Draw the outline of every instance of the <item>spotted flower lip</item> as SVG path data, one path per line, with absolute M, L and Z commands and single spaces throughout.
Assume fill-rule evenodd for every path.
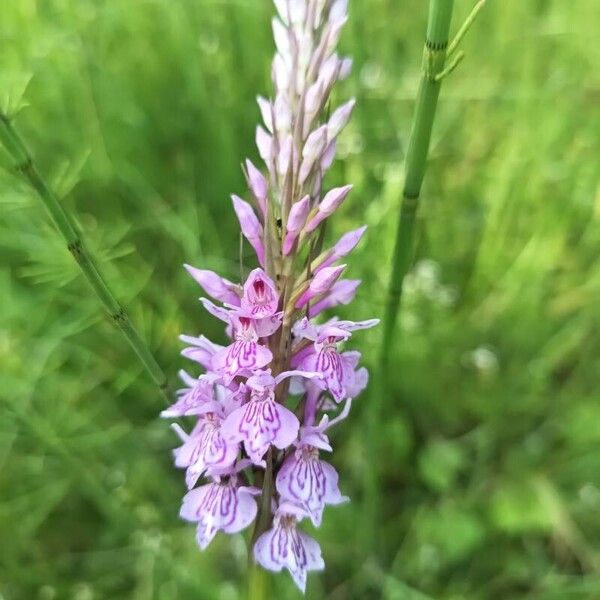
M 275 387 L 281 380 L 301 372 L 284 372 L 274 378 L 269 371 L 259 371 L 247 380 L 246 384 L 251 390 L 249 403 L 233 411 L 224 421 L 221 429 L 223 436 L 231 443 L 242 442 L 246 453 L 254 464 L 262 466 L 264 464 L 263 457 L 271 445 L 279 449 L 288 448 L 297 437 L 300 425 L 298 418 L 289 409 L 275 401 Z M 307 374 L 301 374 L 316 378 L 318 374 Z
M 339 263 L 350 255 L 365 233 L 365 225 L 343 234 L 331 247 L 326 244 L 325 225 L 348 199 L 352 184 L 326 189 L 325 176 L 335 157 L 338 138 L 356 106 L 354 98 L 329 111 L 331 92 L 335 83 L 348 75 L 353 61 L 336 53 L 336 46 L 347 17 L 347 0 L 274 0 L 278 15 L 272 22 L 276 51 L 272 64 L 273 96 L 256 98 L 263 123 L 256 128 L 256 147 L 267 171 L 246 160 L 242 169 L 249 188 L 248 201 L 234 194 L 231 198 L 244 244 L 249 244 L 256 255 L 257 269 L 240 263 L 239 270 L 248 274 L 238 283 L 200 266 L 184 266 L 206 295 L 199 300 L 206 311 L 224 324 L 224 339 L 215 344 L 203 336 L 182 336 L 182 356 L 203 369 L 203 373 L 180 371 L 183 386 L 160 416 L 192 421 L 191 427 L 172 426 L 182 442 L 173 452 L 175 466 L 184 470 L 187 488 L 180 511 L 181 519 L 195 523 L 198 547 L 204 551 L 218 533 L 235 534 L 255 523 L 253 554 L 256 563 L 271 571 L 289 571 L 296 585 L 304 592 L 309 571 L 322 571 L 324 563 L 318 542 L 301 530 L 306 519 L 319 528 L 326 508 L 349 501 L 341 492 L 331 429 L 348 417 L 353 401 L 368 384 L 368 371 L 360 365 L 361 353 L 341 347 L 351 344 L 354 332 L 375 326 L 378 320 L 356 321 L 320 318 L 324 311 L 352 302 L 361 281 L 341 278 L 348 265 Z M 254 481 L 271 481 L 261 490 L 247 484 Z M 323 452 L 332 454 L 324 461 Z
M 253 397 L 247 404 L 231 413 L 224 422 L 222 428 L 222 433 L 226 440 L 231 443 L 242 442 L 245 451 L 253 463 L 260 466 L 264 466 L 264 456 L 271 445 L 279 449 L 287 448 L 294 441 L 297 436 L 300 424 L 298 418 L 288 409 L 267 396 L 268 397 Z
M 341 353 L 338 349 L 338 343 L 350 339 L 352 331 L 373 327 L 378 323 L 377 319 L 358 322 L 333 320 L 317 327 L 304 318 L 295 325 L 294 332 L 297 337 L 307 339 L 314 342 L 312 346 L 305 347 L 292 358 L 292 365 L 297 368 L 311 372 L 321 373 L 322 379 L 314 383 L 329 391 L 337 402 L 354 397 L 363 389 L 367 382 L 366 371 L 362 370 L 357 371 L 356 367 L 360 354 L 349 352 Z
M 231 534 L 239 532 L 247 527 L 254 521 L 257 511 L 255 496 L 261 493 L 260 489 L 241 485 L 236 474 L 229 477 L 218 477 L 212 482 L 189 491 L 184 497 L 180 512 L 181 519 L 197 523 L 197 538 L 199 547 L 203 550 L 209 545 L 219 530 Z
M 287 457 L 279 471 L 276 481 L 276 488 L 282 499 L 297 504 L 305 509 L 315 528 L 320 526 L 324 509 L 326 504 L 335 505 L 350 501 L 348 497 L 342 495 L 338 487 L 338 475 L 334 468 L 328 463 L 319 459 L 319 449 L 306 443 L 300 443 L 295 452 Z
M 322 378 L 314 383 L 320 387 L 329 391 L 336 402 L 355 397 L 356 393 L 362 389 L 360 383 L 363 370 L 358 375 L 354 369 L 354 354 L 340 353 L 336 346 L 336 339 L 332 338 L 330 342 L 323 344 L 315 344 L 298 364 L 298 368 L 321 373 Z
M 234 339 L 231 344 L 216 351 L 212 356 L 210 368 L 221 375 L 228 384 L 233 378 L 239 375 L 248 375 L 255 369 L 263 368 L 270 363 L 273 357 L 271 350 L 259 342 L 259 337 L 267 337 L 276 331 L 281 323 L 281 315 L 277 313 L 267 317 L 254 319 L 239 311 L 216 306 L 207 299 L 201 298 L 202 303 L 209 312 L 229 324 L 227 330 Z M 264 312 L 262 306 L 260 312 Z
M 307 573 L 311 571 L 318 571 L 323 570 L 325 566 L 319 545 L 315 540 L 298 529 L 296 524 L 308 514 L 303 509 L 290 503 L 282 503 L 277 510 L 273 522 L 273 527 L 259 537 L 254 545 L 254 556 L 257 562 L 267 569 L 276 572 L 287 569 L 300 590 L 304 592 L 306 587 Z
M 318 425 L 308 425 L 301 427 L 298 440 L 295 444 L 296 450 L 286 458 L 277 476 L 276 487 L 282 501 L 300 507 L 316 527 L 320 526 L 325 505 L 338 505 L 349 501 L 348 497 L 342 495 L 338 486 L 338 474 L 330 464 L 320 459 L 319 451 L 332 451 L 326 431 L 348 417 L 352 401 L 348 399 L 339 414 L 331 420 L 328 415 L 324 415 Z M 306 421 L 312 422 L 316 411 L 319 392 L 312 400 L 308 399 L 306 409 Z
M 235 339 L 232 344 L 224 348 L 213 356 L 212 369 L 223 376 L 226 382 L 230 382 L 236 376 L 250 374 L 253 370 L 262 368 L 269 364 L 273 358 L 271 350 L 258 342 L 258 335 L 255 324 L 249 317 L 238 317 L 234 331 Z
M 181 468 L 186 468 L 186 483 L 189 489 L 193 488 L 200 476 L 212 468 L 221 469 L 231 466 L 236 460 L 238 453 L 237 445 L 229 443 L 223 436 L 220 430 L 222 420 L 213 413 L 209 413 L 200 417 L 191 434 L 187 434 L 176 423 L 172 426 L 184 444 L 174 451 L 175 465 Z

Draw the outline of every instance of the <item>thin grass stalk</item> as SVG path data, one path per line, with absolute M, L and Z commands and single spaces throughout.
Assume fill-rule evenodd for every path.
M 439 76 L 444 70 L 450 25 L 453 7 L 453 0 L 430 0 L 428 24 L 422 66 L 422 75 L 420 83 L 406 157 L 403 196 L 396 235 L 394 254 L 383 325 L 383 342 L 381 350 L 381 364 L 387 366 L 393 346 L 393 342 L 397 338 L 396 325 L 400 311 L 404 279 L 412 262 L 416 229 L 415 224 L 422 184 L 426 169 L 426 164 L 439 94 L 442 80 Z
M 390 373 L 390 361 L 398 335 L 396 328 L 402 296 L 403 282 L 412 262 L 416 229 L 415 224 L 421 188 L 425 172 L 432 130 L 447 54 L 449 31 L 453 8 L 453 0 L 430 0 L 428 22 L 422 64 L 422 74 L 418 91 L 405 163 L 405 180 L 397 230 L 383 323 L 383 337 L 379 362 L 379 371 L 373 383 L 372 401 L 368 413 L 368 431 L 369 455 L 373 457 L 380 456 L 379 445 L 381 410 L 388 392 Z M 377 534 L 376 525 L 379 514 L 379 482 L 378 461 L 374 460 L 365 471 L 365 525 L 361 529 L 362 543 L 373 552 L 377 552 Z
M 127 313 L 117 300 L 99 271 L 75 224 L 44 180 L 34 163 L 29 151 L 8 117 L 0 112 L 0 139 L 13 161 L 15 170 L 21 174 L 37 193 L 48 211 L 55 225 L 67 244 L 67 248 L 75 260 L 115 326 L 119 329 L 133 349 L 141 363 L 159 389 L 162 395 L 168 400 L 167 392 L 167 378 L 146 344 L 133 325 Z

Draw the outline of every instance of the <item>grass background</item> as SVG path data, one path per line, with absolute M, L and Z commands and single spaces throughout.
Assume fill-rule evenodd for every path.
M 600 597 L 600 396 L 598 378 L 600 371 L 600 193 L 598 173 L 600 150 L 598 7 L 594 0 L 491 0 L 464 43 L 467 59 L 443 86 L 421 209 L 418 260 L 409 281 L 393 364 L 397 378 L 384 402 L 385 418 L 379 428 L 380 456 L 368 456 L 365 425 L 370 397 L 365 392 L 345 426 L 336 432 L 334 461 L 352 504 L 328 509 L 318 535 L 329 567 L 324 574 L 309 577 L 308 599 L 583 599 Z M 203 332 L 219 340 L 222 328 L 197 305 L 198 289 L 180 266 L 185 261 L 237 278 L 239 272 L 236 224 L 227 194 L 244 191 L 239 164 L 245 156 L 257 157 L 252 141 L 258 114 L 254 94 L 269 92 L 271 3 L 266 0 L 7 0 L 0 11 L 0 102 L 24 106 L 15 120 L 56 192 L 80 223 L 110 280 L 171 377 L 183 366 L 177 334 Z M 246 561 L 244 537 L 219 536 L 205 554 L 197 552 L 193 529 L 176 518 L 184 483 L 169 461 L 175 438 L 158 416 L 161 401 L 132 354 L 104 316 L 34 194 L 8 170 L 0 176 L 0 592 L 1 600 L 233 600 L 241 598 Z M 359 319 L 381 314 L 403 174 L 402 165 L 418 78 L 426 14 L 424 0 L 353 0 L 342 47 L 355 58 L 354 75 L 337 90 L 337 99 L 359 98 L 353 122 L 342 136 L 339 161 L 328 178 L 330 186 L 352 181 L 356 187 L 329 234 L 368 223 L 369 233 L 353 258 L 349 275 L 365 280 L 355 304 L 343 314 Z M 368 520 L 363 472 L 377 461 L 382 472 L 375 529 Z M 376 366 L 377 331 L 356 337 L 371 367 Z M 298 598 L 287 576 L 273 579 L 274 599 Z M 473 4 L 456 0 L 454 30 Z

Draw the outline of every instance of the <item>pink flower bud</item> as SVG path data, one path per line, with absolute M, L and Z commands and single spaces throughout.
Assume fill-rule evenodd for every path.
M 351 100 L 337 108 L 331 116 L 327 125 L 329 139 L 332 139 L 336 137 L 346 125 L 350 118 L 355 104 L 355 99 L 351 99 Z
M 268 186 L 266 178 L 263 175 L 248 158 L 245 163 L 246 167 L 247 179 L 248 185 L 252 193 L 259 205 L 264 216 L 266 216 L 266 205 L 268 193 Z
M 366 225 L 354 230 L 346 233 L 340 238 L 333 248 L 330 249 L 326 254 L 324 259 L 317 267 L 319 270 L 327 267 L 348 254 L 356 247 L 368 227 Z
M 272 27 L 276 48 L 280 55 L 285 59 L 291 56 L 290 31 L 283 25 L 279 19 L 273 17 L 272 22 Z
M 345 58 L 341 59 L 340 64 L 338 78 L 341 81 L 347 78 L 350 74 L 352 68 L 353 62 L 351 58 Z
M 321 105 L 323 97 L 323 90 L 322 86 L 320 82 L 316 82 L 308 88 L 308 91 L 306 92 L 304 104 L 304 110 L 307 116 L 308 116 L 312 119 L 316 113 L 319 109 Z
M 335 157 L 336 149 L 336 140 L 332 139 L 330 143 L 327 146 L 321 157 L 321 169 L 324 171 L 328 169 L 331 165 Z
M 260 110 L 263 121 L 268 131 L 272 133 L 273 131 L 273 108 L 271 102 L 265 98 L 261 96 L 257 96 L 256 100 Z
M 347 20 L 347 16 L 341 16 L 341 18 L 335 19 L 330 18 L 329 25 L 329 30 L 326 47 L 326 53 L 328 53 L 335 49 L 338 43 L 343 27 Z
M 284 255 L 289 255 L 294 243 L 305 224 L 310 206 L 310 196 L 307 195 L 299 201 L 292 205 L 288 218 L 286 226 L 286 235 L 283 244 L 282 251 Z
M 277 165 L 279 176 L 285 176 L 290 167 L 290 162 L 294 154 L 294 148 L 292 134 L 288 134 L 280 141 L 280 145 L 277 157 Z
M 285 92 L 288 86 L 290 80 L 290 76 L 288 68 L 284 60 L 280 54 L 276 54 L 273 61 L 272 70 L 272 78 L 275 84 L 276 90 Z
M 313 279 L 309 285 L 309 290 L 315 295 L 325 293 L 339 277 L 346 268 L 346 264 L 333 267 L 326 267 L 314 275 Z
M 274 0 L 279 16 L 286 25 L 301 23 L 306 19 L 306 0 Z
M 256 134 L 256 144 L 260 155 L 264 162 L 268 165 L 272 162 L 273 156 L 273 141 L 271 136 L 265 131 L 263 127 L 257 125 Z
M 329 14 L 329 22 L 337 22 L 341 20 L 345 20 L 348 15 L 348 0 L 335 0 L 332 5 Z
M 340 68 L 340 60 L 337 54 L 335 52 L 325 60 L 321 66 L 319 73 L 318 80 L 323 89 L 330 90 L 335 81 L 338 76 Z
M 308 137 L 306 141 L 302 152 L 303 160 L 300 168 L 299 179 L 300 184 L 303 184 L 309 176 L 314 164 L 321 156 L 325 148 L 327 141 L 327 126 L 323 125 L 311 133 Z
M 290 133 L 292 125 L 292 112 L 287 98 L 283 94 L 278 94 L 274 103 L 273 106 L 274 129 L 278 132 L 279 135 L 286 133 Z
M 315 274 L 309 285 L 307 290 L 302 294 L 296 303 L 296 308 L 301 308 L 314 297 L 324 294 L 330 289 L 346 268 L 347 265 L 341 265 L 334 267 L 326 267 Z
M 265 251 L 262 239 L 262 227 L 250 205 L 236 195 L 232 195 L 232 199 L 235 211 L 239 221 L 242 233 L 254 249 L 261 265 L 264 266 Z
M 312 232 L 322 221 L 333 213 L 341 204 L 345 199 L 353 187 L 352 185 L 347 185 L 342 187 L 332 189 L 325 195 L 319 205 L 317 214 L 311 219 L 306 228 L 307 233 Z

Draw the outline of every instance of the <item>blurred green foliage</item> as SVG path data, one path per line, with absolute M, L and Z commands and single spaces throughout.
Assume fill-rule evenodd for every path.
M 308 599 L 579 599 L 600 597 L 600 388 L 600 189 L 598 183 L 600 147 L 598 7 L 594 0 L 491 0 L 465 42 L 466 60 L 443 86 L 420 216 L 418 261 L 408 283 L 394 368 L 397 375 L 379 431 L 383 453 L 369 457 L 364 430 L 369 394 L 360 399 L 347 426 L 336 432 L 334 458 L 353 503 L 329 510 L 318 534 L 329 569 L 309 579 Z M 177 335 L 182 332 L 222 337 L 220 326 L 199 309 L 197 288 L 180 266 L 185 261 L 238 277 L 238 236 L 227 194 L 243 191 L 240 160 L 257 156 L 252 141 L 258 113 L 253 96 L 269 91 L 271 3 L 265 0 L 6 0 L 0 12 L 0 100 L 5 108 L 21 107 L 16 122 L 52 185 L 81 225 L 109 278 L 171 377 L 183 366 Z M 246 559 L 244 538 L 220 536 L 204 555 L 196 549 L 193 529 L 176 518 L 184 483 L 169 461 L 175 438 L 158 416 L 161 401 L 131 352 L 105 318 L 35 196 L 15 175 L 0 171 L 0 596 L 1 600 L 240 599 Z M 423 0 L 351 0 L 351 18 L 341 44 L 355 59 L 354 75 L 337 92 L 338 99 L 357 95 L 355 118 L 343 136 L 339 161 L 328 181 L 333 185 L 352 180 L 356 187 L 330 235 L 367 221 L 370 231 L 351 263 L 350 276 L 365 279 L 357 301 L 344 312 L 361 319 L 381 312 L 402 179 L 402 164 L 418 77 L 426 10 Z M 362 473 L 377 461 L 382 471 L 375 552 L 361 545 L 366 526 Z M 359 338 L 371 368 L 376 368 L 378 331 Z M 287 576 L 273 579 L 274 599 L 298 598 Z M 456 0 L 455 29 L 473 3 Z

